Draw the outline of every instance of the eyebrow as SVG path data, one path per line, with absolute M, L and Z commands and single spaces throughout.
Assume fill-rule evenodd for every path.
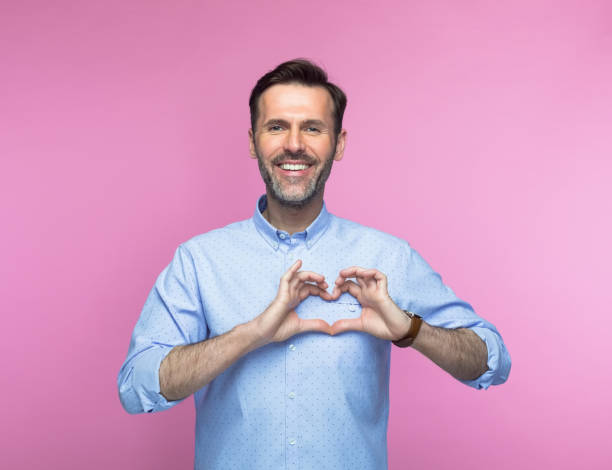
M 310 119 L 303 122 L 303 125 L 308 126 L 313 126 L 326 128 L 327 126 L 322 120 L 314 119 Z
M 300 124 L 306 127 L 310 126 L 314 126 L 324 128 L 328 128 L 324 121 L 317 119 L 307 119 Z M 281 119 L 270 119 L 264 123 L 264 126 L 281 125 L 287 127 L 291 126 L 288 121 Z

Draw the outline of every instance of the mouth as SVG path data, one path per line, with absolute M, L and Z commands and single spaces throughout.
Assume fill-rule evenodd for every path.
M 282 174 L 296 176 L 302 175 L 306 173 L 314 166 L 302 161 L 286 161 L 282 163 L 275 165 L 279 169 Z

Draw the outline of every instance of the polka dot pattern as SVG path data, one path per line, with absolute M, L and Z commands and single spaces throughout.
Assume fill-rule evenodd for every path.
M 260 314 L 275 297 L 281 275 L 298 259 L 302 259 L 302 269 L 323 273 L 331 289 L 340 269 L 354 265 L 378 269 L 388 276 L 389 293 L 399 307 L 422 315 L 429 324 L 450 328 L 471 327 L 488 343 L 490 371 L 468 385 L 481 389 L 500 379 L 510 359 L 495 328 L 475 314 L 470 305 L 459 299 L 406 241 L 328 213 L 325 206 L 315 221 L 305 231 L 291 235 L 270 225 L 261 214 L 267 204 L 265 195 L 259 198 L 253 217 L 197 236 L 180 245 L 170 263 L 160 274 L 145 303 L 134 331 L 126 360 L 119 373 L 118 384 L 122 404 L 131 413 L 160 411 L 174 406 L 178 402 L 167 402 L 159 393 L 159 364 L 173 346 L 201 341 L 225 333 L 238 324 L 248 322 Z M 334 337 L 319 333 L 305 333 L 255 350 L 240 359 L 194 395 L 196 410 L 195 469 L 387 469 L 386 439 L 389 405 L 390 342 L 359 332 L 347 332 Z M 308 297 L 295 309 L 301 318 L 322 318 L 331 324 L 337 319 L 360 316 L 361 305 L 347 292 L 331 303 L 316 297 Z

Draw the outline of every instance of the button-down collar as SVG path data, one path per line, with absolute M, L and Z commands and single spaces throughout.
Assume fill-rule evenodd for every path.
M 264 194 L 258 199 L 253 217 L 253 221 L 258 231 L 266 241 L 276 250 L 279 248 L 279 243 L 282 235 L 286 238 L 290 237 L 287 232 L 280 230 L 273 226 L 264 218 L 263 213 L 267 206 L 267 196 Z M 326 208 L 325 202 L 323 202 L 322 208 L 319 214 L 316 218 L 304 231 L 293 234 L 292 237 L 304 237 L 306 245 L 310 250 L 327 229 L 331 219 L 331 215 Z

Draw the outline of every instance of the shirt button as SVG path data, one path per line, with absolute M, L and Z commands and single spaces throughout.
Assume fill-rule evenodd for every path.
M 291 392 L 288 394 L 289 398 L 294 399 L 296 395 L 294 392 Z
M 290 445 L 295 445 L 296 443 L 296 439 L 290 439 L 289 442 Z
M 289 347 L 289 349 L 293 351 L 293 350 L 297 349 L 296 348 L 294 344 L 290 344 Z
M 356 311 L 356 306 L 352 304 L 349 307 L 349 311 L 353 312 Z
M 281 239 L 285 239 L 286 238 L 285 234 L 281 233 L 280 232 L 279 236 Z

